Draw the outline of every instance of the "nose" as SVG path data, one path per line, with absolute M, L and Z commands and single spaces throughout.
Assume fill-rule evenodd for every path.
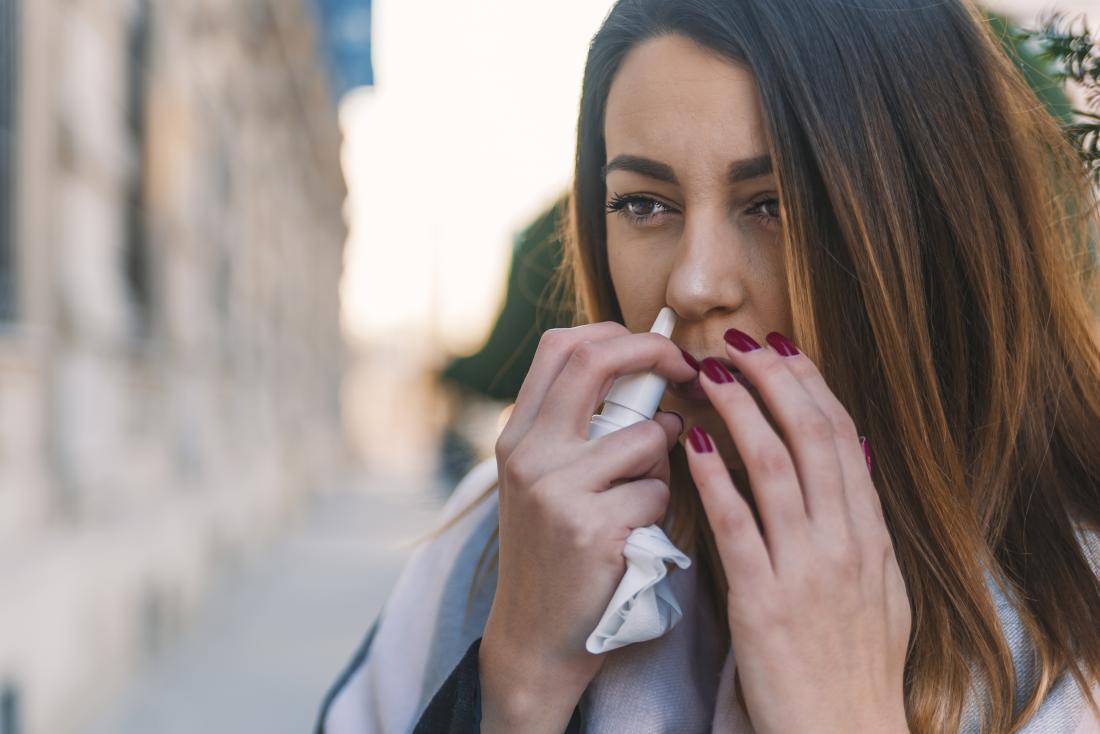
M 742 305 L 746 295 L 745 282 L 746 272 L 745 251 L 740 234 L 724 212 L 697 210 L 686 217 L 666 287 L 666 304 L 672 307 L 681 319 L 702 320 L 712 315 L 733 312 Z

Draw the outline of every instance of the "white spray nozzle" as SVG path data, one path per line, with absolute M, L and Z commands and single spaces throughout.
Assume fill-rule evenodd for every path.
M 650 330 L 650 333 L 659 333 L 667 338 L 671 338 L 677 319 L 675 312 L 671 307 L 665 306 L 659 312 Z
M 605 400 L 603 409 L 599 415 L 593 416 L 589 426 L 589 438 L 593 439 L 641 421 L 653 419 L 667 384 L 667 379 L 653 372 L 649 371 L 623 376 L 615 380 Z M 650 331 L 671 338 L 676 322 L 676 315 L 671 307 L 666 306 L 661 309 Z

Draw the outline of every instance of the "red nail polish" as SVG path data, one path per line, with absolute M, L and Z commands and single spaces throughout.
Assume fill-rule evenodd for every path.
M 717 383 L 722 384 L 730 383 L 734 381 L 734 377 L 725 366 L 712 357 L 706 357 L 701 364 L 702 371 L 708 378 Z
M 714 445 L 710 437 L 705 430 L 698 426 L 693 426 L 688 433 L 689 442 L 694 450 L 699 453 L 709 453 L 714 451 Z
M 698 361 L 689 353 L 685 350 L 681 348 L 680 351 L 687 364 L 697 371 L 700 370 L 700 365 Z
M 730 328 L 724 334 L 724 339 L 733 347 L 739 351 L 744 352 L 750 352 L 762 348 L 754 339 L 747 334 L 735 328 Z
M 863 449 L 867 466 L 870 473 L 873 473 L 873 466 L 868 438 L 860 436 L 860 442 Z
M 771 332 L 766 336 L 766 340 L 781 356 L 793 356 L 801 353 L 790 340 L 779 332 Z

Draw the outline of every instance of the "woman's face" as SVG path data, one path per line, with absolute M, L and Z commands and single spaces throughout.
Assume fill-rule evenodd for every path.
M 780 231 L 778 192 L 770 167 L 764 126 L 754 79 L 749 71 L 711 53 L 683 36 L 673 35 L 646 40 L 628 53 L 611 86 L 605 116 L 608 257 L 613 284 L 627 327 L 635 332 L 648 330 L 662 306 L 672 306 L 679 318 L 672 340 L 696 358 L 715 357 L 728 364 L 723 333 L 734 326 L 764 345 L 767 332 L 793 333 Z M 742 467 L 724 424 L 709 402 L 668 390 L 660 408 L 680 412 L 689 424 L 701 424 L 715 439 L 728 467 Z

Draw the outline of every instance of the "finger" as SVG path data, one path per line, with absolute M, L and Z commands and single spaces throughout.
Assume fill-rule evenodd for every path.
M 869 476 L 872 481 L 872 488 L 874 474 L 872 453 L 870 445 L 870 440 L 865 436 L 861 436 L 859 440 L 865 460 Z M 868 500 L 869 504 L 873 505 L 873 509 L 879 520 L 884 521 L 884 516 L 881 501 L 881 497 L 878 493 L 877 489 L 872 489 L 872 498 Z
M 521 387 L 507 422 L 501 433 L 500 440 L 509 445 L 515 445 L 529 430 L 539 412 L 548 390 L 569 359 L 577 344 L 630 334 L 629 330 L 623 325 L 616 322 L 606 321 L 569 328 L 549 329 L 542 334 L 530 367 Z
M 589 422 L 600 401 L 604 399 L 615 378 L 628 374 L 652 371 L 672 381 L 683 382 L 692 379 L 697 373 L 685 361 L 679 349 L 670 339 L 659 334 L 644 332 L 583 343 L 576 346 L 565 365 L 547 392 L 543 406 L 536 421 L 558 435 L 587 437 Z
M 669 451 L 678 443 L 680 435 L 684 432 L 685 426 L 683 417 L 674 411 L 667 411 L 659 410 L 654 417 L 654 420 L 659 423 L 666 432 L 668 442 L 667 446 Z
M 670 496 L 668 483 L 654 478 L 645 478 L 621 484 L 601 493 L 596 499 L 597 512 L 603 517 L 614 518 L 621 524 L 625 531 L 658 523 L 662 521 L 666 512 Z
M 798 476 L 793 459 L 785 444 L 767 420 L 746 387 L 734 379 L 727 369 L 713 358 L 703 360 L 700 382 L 711 403 L 722 418 L 744 464 L 748 475 L 753 496 L 763 524 L 768 547 L 774 564 L 780 563 L 788 552 L 796 552 L 806 538 L 809 526 Z
M 727 352 L 733 363 L 753 385 L 782 432 L 795 463 L 808 516 L 813 524 L 830 534 L 847 534 L 849 520 L 844 498 L 844 476 L 837 453 L 835 430 L 832 422 L 800 380 L 788 367 L 789 361 L 796 358 L 783 356 L 773 348 L 760 347 L 752 338 L 736 329 L 726 331 Z
M 620 482 L 647 477 L 669 481 L 669 442 L 667 429 L 655 420 L 640 422 L 587 442 L 576 460 L 561 469 L 565 476 L 572 478 L 572 485 L 592 487 L 596 491 L 603 491 Z
M 829 387 L 814 362 L 802 353 L 782 334 L 771 332 L 766 339 L 778 354 L 787 354 L 779 358 L 812 398 L 833 427 L 835 449 L 843 477 L 842 488 L 839 499 L 848 518 L 850 528 L 861 538 L 866 537 L 871 530 L 876 530 L 882 526 L 883 520 L 878 496 L 868 472 L 869 460 L 862 445 L 854 421 Z
M 690 472 L 697 488 L 729 583 L 732 597 L 747 593 L 758 593 L 774 577 L 771 559 L 750 507 L 737 489 L 711 437 L 700 426 L 695 426 L 689 432 L 686 442 L 686 451 Z
M 892 625 L 898 632 L 899 637 L 907 639 L 911 630 L 912 620 L 912 612 L 905 582 L 894 554 L 891 548 L 884 571 L 885 577 L 884 582 L 888 613 Z

